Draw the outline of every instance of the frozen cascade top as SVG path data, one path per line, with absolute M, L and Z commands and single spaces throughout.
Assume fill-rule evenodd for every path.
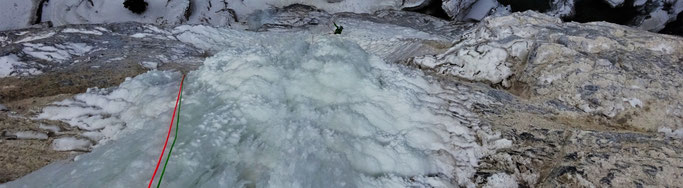
M 386 63 L 379 58 L 368 54 L 355 43 L 327 36 L 314 38 L 299 34 L 273 34 L 265 40 L 253 40 L 255 44 L 239 47 L 226 46 L 223 51 L 208 59 L 200 69 L 189 73 L 185 84 L 178 141 L 170 160 L 162 187 L 404 187 L 409 186 L 430 187 L 474 186 L 470 179 L 474 173 L 479 158 L 501 143 L 490 131 L 480 128 L 473 117 L 450 115 L 456 112 L 467 113 L 467 108 L 450 102 L 445 95 L 458 93 L 457 89 L 443 87 L 426 78 L 422 73 Z M 123 105 L 110 117 L 125 123 L 125 128 L 109 143 L 101 146 L 71 162 L 56 163 L 1 187 L 138 187 L 149 182 L 170 118 L 175 90 L 180 78 L 178 73 L 153 71 L 128 80 L 112 91 L 86 94 L 81 99 L 95 106 L 112 104 Z M 63 114 L 77 106 L 63 106 Z

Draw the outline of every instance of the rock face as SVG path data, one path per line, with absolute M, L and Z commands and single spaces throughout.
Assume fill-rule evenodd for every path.
M 487 83 L 498 89 L 486 89 L 488 94 L 498 99 L 501 105 L 481 105 L 478 111 L 483 119 L 502 132 L 504 138 L 513 140 L 513 146 L 490 156 L 481 165 L 478 179 L 484 183 L 487 178 L 502 170 L 511 173 L 520 185 L 535 187 L 554 187 L 558 186 L 585 187 L 613 186 L 618 187 L 671 186 L 680 184 L 681 168 L 683 164 L 680 142 L 657 133 L 658 130 L 668 130 L 667 134 L 682 127 L 681 84 L 683 80 L 683 39 L 664 35 L 658 35 L 604 22 L 582 24 L 576 23 L 563 23 L 558 19 L 534 12 L 524 12 L 501 17 L 489 18 L 464 33 L 446 53 L 411 58 L 407 63 L 428 71 L 453 79 Z
M 456 44 L 445 53 L 414 58 L 410 63 L 441 74 L 476 81 L 483 81 L 493 84 L 499 84 L 523 98 L 565 108 L 565 111 L 598 115 L 628 128 L 652 131 L 662 126 L 677 129 L 683 124 L 681 113 L 683 96 L 680 90 L 683 77 L 681 70 L 683 55 L 683 42 L 680 38 L 663 35 L 656 35 L 613 24 L 601 22 L 585 24 L 563 23 L 558 19 L 532 12 L 525 12 L 506 16 L 487 19 L 464 34 L 458 39 Z

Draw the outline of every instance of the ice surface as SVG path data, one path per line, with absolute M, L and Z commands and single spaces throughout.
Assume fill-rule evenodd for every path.
M 175 146 L 162 187 L 173 187 L 430 187 L 474 186 L 469 178 L 473 176 L 479 159 L 490 151 L 487 139 L 496 137 L 485 132 L 477 125 L 463 122 L 476 122 L 475 119 L 464 120 L 453 116 L 451 110 L 462 116 L 468 114 L 468 109 L 450 104 L 439 96 L 448 93 L 442 86 L 424 77 L 421 73 L 384 62 L 380 58 L 368 54 L 356 43 L 331 36 L 317 36 L 314 40 L 308 35 L 271 33 L 259 35 L 265 38 L 253 38 L 247 34 L 235 31 L 216 32 L 214 38 L 230 38 L 232 42 L 224 44 L 221 52 L 210 58 L 198 70 L 189 73 L 185 82 L 178 141 Z M 79 156 L 76 162 L 53 164 L 6 185 L 12 187 L 136 187 L 147 184 L 152 173 L 167 130 L 180 77 L 178 73 L 152 71 L 126 81 L 115 90 L 94 89 L 45 109 L 39 117 L 67 121 L 71 124 L 105 132 L 110 125 L 126 127 L 109 130 L 112 141 L 96 148 L 90 153 Z M 494 142 L 493 147 L 510 145 L 505 139 Z M 251 40 L 247 44 L 240 40 Z

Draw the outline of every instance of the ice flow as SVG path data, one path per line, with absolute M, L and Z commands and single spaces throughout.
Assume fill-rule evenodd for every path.
M 447 92 L 442 86 L 427 78 L 420 72 L 384 62 L 379 58 L 367 53 L 355 43 L 327 36 L 312 38 L 308 36 L 289 35 L 274 37 L 249 47 L 230 47 L 210 58 L 197 70 L 189 73 L 186 79 L 181 111 L 179 136 L 161 187 L 405 187 L 409 186 L 428 187 L 474 186 L 470 181 L 479 158 L 489 151 L 488 147 L 477 141 L 479 127 L 465 124 L 449 112 L 454 110 L 441 95 Z M 117 94 L 121 111 L 109 116 L 125 123 L 125 128 L 111 141 L 72 161 L 53 164 L 4 186 L 12 187 L 138 187 L 146 185 L 153 171 L 167 128 L 180 75 L 172 72 L 153 71 L 128 80 L 112 91 Z M 100 101 L 92 104 L 113 104 L 101 101 L 112 100 L 111 94 L 91 93 L 81 99 Z M 454 109 L 463 112 L 467 109 Z

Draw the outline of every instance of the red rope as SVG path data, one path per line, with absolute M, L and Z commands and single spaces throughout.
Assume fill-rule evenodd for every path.
M 179 101 L 182 88 L 182 84 L 185 78 L 185 75 L 183 75 L 180 86 L 180 91 L 179 89 L 178 96 L 176 102 L 171 120 L 171 121 L 166 139 L 161 153 L 154 172 L 152 177 L 151 178 L 149 183 L 148 188 L 151 188 L 152 184 L 161 162 L 167 145 L 171 132 L 173 125 L 173 120 L 174 120 L 178 104 Z

